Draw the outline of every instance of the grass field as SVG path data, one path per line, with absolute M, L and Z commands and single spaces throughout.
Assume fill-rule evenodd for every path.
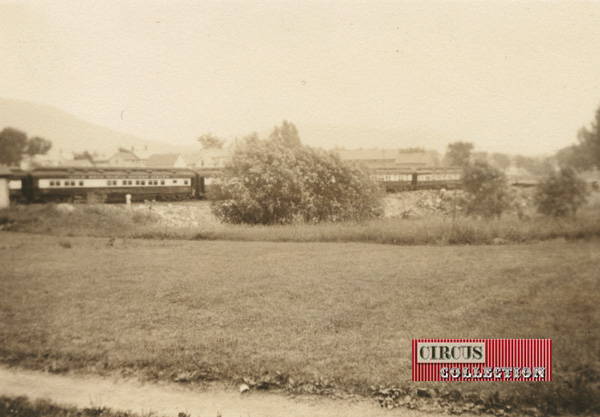
M 356 242 L 401 245 L 448 245 L 518 243 L 564 238 L 571 240 L 584 239 L 597 239 L 600 235 L 600 199 L 582 210 L 576 218 L 555 219 L 538 216 L 526 219 L 519 219 L 516 214 L 508 214 L 497 220 L 477 220 L 460 216 L 453 221 L 452 216 L 438 216 L 408 219 L 390 218 L 359 222 L 311 224 L 299 224 L 280 226 L 256 226 L 219 224 L 215 219 L 196 225 L 189 223 L 178 228 L 161 224 L 161 218 L 152 210 L 128 210 L 122 205 L 75 206 L 73 213 L 61 211 L 55 204 L 18 206 L 0 212 L 0 230 L 61 236 L 83 236 L 127 238 L 186 240 L 219 240 L 285 242 Z M 199 203 L 198 210 L 207 210 Z
M 499 383 L 455 384 L 461 391 L 489 394 L 497 391 L 515 403 L 529 403 L 550 411 L 562 407 L 573 412 L 590 411 L 600 395 L 597 382 L 599 375 L 600 323 L 600 241 L 551 241 L 533 244 L 486 246 L 402 246 L 358 244 L 132 240 L 42 236 L 0 232 L 0 361 L 33 369 L 102 373 L 118 372 L 143 378 L 191 381 L 216 379 L 237 382 L 244 378 L 268 382 L 299 391 L 330 388 L 369 396 L 371 385 L 414 387 L 410 379 L 410 340 L 416 338 L 553 338 L 554 347 L 554 380 L 550 383 L 528 384 Z M 442 388 L 443 383 L 418 385 Z

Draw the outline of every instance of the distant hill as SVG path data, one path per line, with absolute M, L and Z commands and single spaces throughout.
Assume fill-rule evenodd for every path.
M 115 131 L 81 119 L 54 107 L 36 104 L 28 102 L 0 98 L 0 130 L 6 127 L 12 127 L 24 131 L 29 136 L 39 136 L 49 140 L 53 143 L 51 154 L 56 155 L 61 151 L 65 153 L 86 151 L 95 152 L 106 157 L 110 157 L 121 147 L 129 149 L 133 147 L 137 150 L 142 150 L 146 148 L 148 153 L 190 153 L 198 150 L 198 148 L 186 146 L 176 146 L 165 142 L 146 140 L 130 134 Z

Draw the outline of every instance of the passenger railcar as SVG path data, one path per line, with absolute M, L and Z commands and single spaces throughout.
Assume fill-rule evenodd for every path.
M 436 170 L 424 170 L 415 172 L 417 188 L 415 189 L 452 189 L 460 187 L 462 178 L 461 171 L 453 169 L 440 169 Z
M 31 202 L 60 201 L 86 201 L 93 197 L 96 201 L 117 202 L 126 202 L 126 195 L 131 195 L 133 201 L 148 200 L 172 200 L 188 198 L 201 198 L 204 194 L 204 179 L 199 174 L 187 169 L 121 168 L 42 168 L 31 171 L 22 181 L 21 193 L 25 199 Z
M 382 169 L 376 171 L 371 177 L 379 182 L 387 192 L 395 192 L 426 189 L 452 189 L 460 187 L 462 178 L 460 169 L 434 169 L 410 171 L 406 170 Z

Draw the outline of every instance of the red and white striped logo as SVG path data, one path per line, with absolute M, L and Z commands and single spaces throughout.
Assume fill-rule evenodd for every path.
M 412 381 L 552 381 L 552 339 L 412 339 Z

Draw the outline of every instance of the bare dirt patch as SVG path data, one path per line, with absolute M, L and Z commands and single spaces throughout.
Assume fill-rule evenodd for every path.
M 237 417 L 241 416 L 288 417 L 313 416 L 333 417 L 337 416 L 352 417 L 372 416 L 373 417 L 414 416 L 423 415 L 418 412 L 404 409 L 397 409 L 392 412 L 378 408 L 375 402 L 363 400 L 350 403 L 327 398 L 311 396 L 292 397 L 257 392 L 243 393 L 214 385 L 202 391 L 188 389 L 180 386 L 151 384 L 142 385 L 138 382 L 94 377 L 77 377 L 11 369 L 0 368 L 0 394 L 14 396 L 26 395 L 31 399 L 48 399 L 54 402 L 67 405 L 74 405 L 79 408 L 94 406 L 143 414 L 150 412 L 166 416 L 178 416 L 180 412 L 193 416 L 208 416 Z

